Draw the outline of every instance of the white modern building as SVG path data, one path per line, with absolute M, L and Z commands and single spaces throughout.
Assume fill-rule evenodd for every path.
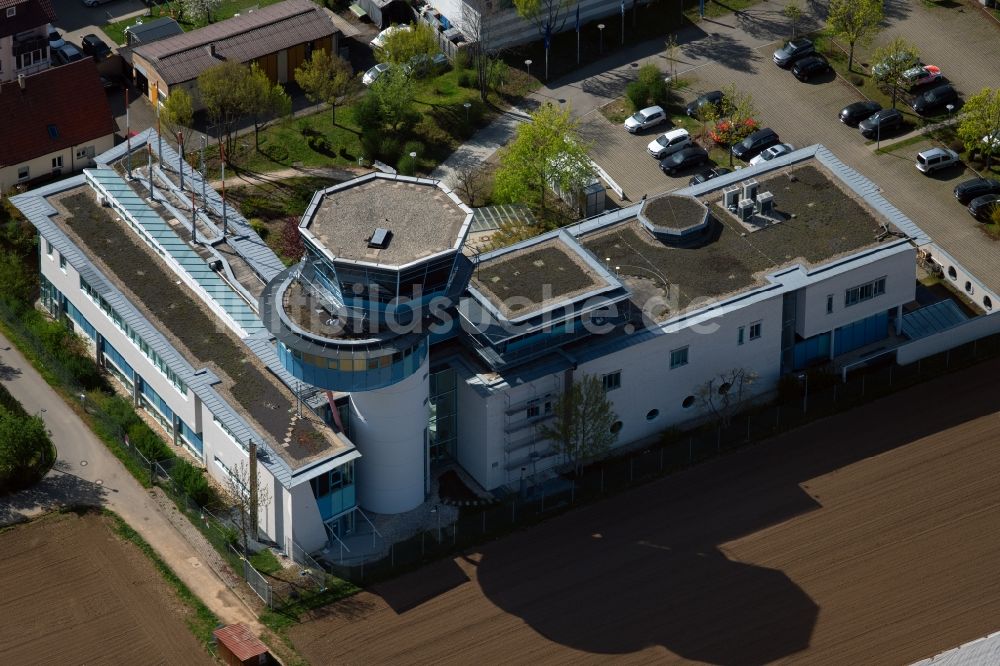
M 755 377 L 753 395 L 770 394 L 782 375 L 935 330 L 935 322 L 956 316 L 954 302 L 944 301 L 937 316 L 910 322 L 904 308 L 915 300 L 916 250 L 930 239 L 880 196 L 877 188 L 818 145 L 483 255 L 463 251 L 473 212 L 438 181 L 375 173 L 317 192 L 299 225 L 306 254 L 298 264 L 285 267 L 242 218 L 186 166 L 183 193 L 176 172 L 146 166 L 146 144 L 159 145 L 152 132 L 134 138 L 131 179 L 123 145 L 98 157 L 97 169 L 12 199 L 40 232 L 43 305 L 89 340 L 99 361 L 176 442 L 221 480 L 256 446 L 274 502 L 260 513 L 261 528 L 281 545 L 293 540 L 309 552 L 366 526 L 370 514 L 400 514 L 425 502 L 437 461 L 456 460 L 486 492 L 519 483 L 523 476 L 544 476 L 564 462 L 538 434 L 536 426 L 551 419 L 556 398 L 579 375 L 599 376 L 615 409 L 617 443 L 623 447 L 704 415 L 696 396 L 707 380 L 737 369 Z M 177 165 L 177 155 L 163 144 L 163 162 Z

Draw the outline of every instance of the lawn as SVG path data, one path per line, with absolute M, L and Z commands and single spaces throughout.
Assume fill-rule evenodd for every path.
M 234 161 L 239 168 L 257 172 L 269 172 L 291 167 L 357 166 L 364 153 L 361 142 L 361 128 L 355 121 L 350 103 L 336 108 L 336 123 L 329 109 L 311 116 L 278 120 L 260 133 L 260 151 L 253 150 L 253 135 L 242 136 Z M 414 108 L 421 116 L 409 131 L 400 133 L 399 139 L 401 146 L 413 141 L 421 143 L 417 151 L 417 173 L 429 173 L 479 127 L 486 125 L 496 113 L 481 101 L 478 89 L 459 84 L 474 78 L 472 71 L 456 69 L 442 74 L 437 78 L 417 81 Z M 511 72 L 512 81 L 507 85 L 519 85 L 523 74 Z M 496 107 L 504 104 L 497 96 L 490 100 Z M 468 111 L 463 107 L 464 102 L 470 104 Z
M 204 18 L 193 20 L 183 17 L 180 2 L 164 2 L 151 6 L 144 18 L 153 19 L 163 17 L 171 17 L 176 19 L 184 31 L 194 30 L 208 25 L 209 21 Z M 212 14 L 211 24 L 233 17 L 235 14 L 273 4 L 282 0 L 223 0 Z M 103 29 L 106 35 L 120 45 L 125 44 L 124 29 L 135 24 L 138 19 L 131 18 L 123 21 L 108 23 Z

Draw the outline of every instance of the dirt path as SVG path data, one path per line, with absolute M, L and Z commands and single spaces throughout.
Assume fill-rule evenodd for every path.
M 4 336 L 0 335 L 0 379 L 30 413 L 40 413 L 52 435 L 59 458 L 53 470 L 36 486 L 0 501 L 0 525 L 43 513 L 55 506 L 76 504 L 103 505 L 117 513 L 146 540 L 194 593 L 226 624 L 241 622 L 248 625 L 258 635 L 263 631 L 254 614 L 216 574 L 199 552 L 172 524 L 164 514 L 154 496 L 157 490 L 146 490 L 135 480 L 105 446 L 64 402 Z M 196 540 L 201 534 L 192 529 L 188 537 Z M 203 542 L 202 548 L 211 548 Z
M 1000 400 L 995 391 L 999 360 L 922 385 L 569 514 L 456 559 L 441 562 L 329 608 L 324 617 L 291 630 L 298 651 L 314 663 L 565 663 L 698 661 L 716 664 L 800 663 L 819 664 L 907 664 L 998 629 L 1000 582 L 995 573 L 1000 547 L 996 518 L 1000 500 Z M 413 608 L 414 591 L 429 580 L 440 581 L 437 595 Z
M 251 185 L 259 185 L 264 186 L 276 184 L 281 181 L 292 178 L 317 177 L 341 180 L 347 180 L 371 172 L 370 168 L 349 169 L 334 167 L 291 167 L 265 173 L 245 171 L 239 171 L 227 177 L 225 182 L 227 187 L 235 187 Z M 209 181 L 208 185 L 218 191 L 222 190 L 222 180 Z

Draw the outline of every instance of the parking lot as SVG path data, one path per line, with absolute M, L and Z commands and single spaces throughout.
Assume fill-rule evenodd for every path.
M 848 81 L 830 76 L 812 83 L 802 83 L 770 60 L 778 41 L 753 48 L 722 40 L 712 61 L 703 63 L 704 45 L 696 41 L 681 46 L 683 60 L 697 64 L 682 76 L 692 81 L 692 90 L 684 96 L 686 102 L 701 93 L 731 85 L 751 94 L 763 125 L 777 130 L 782 141 L 800 147 L 822 142 L 842 160 L 882 187 L 884 196 L 918 224 L 935 241 L 995 292 L 1000 292 L 1000 263 L 996 245 L 981 231 L 980 226 L 952 196 L 953 185 L 976 175 L 968 168 L 947 169 L 927 178 L 914 168 L 916 152 L 929 144 L 907 145 L 886 154 L 877 154 L 857 131 L 839 122 L 836 115 L 844 105 L 864 99 Z M 899 35 L 918 46 L 923 62 L 940 66 L 945 77 L 965 98 L 985 87 L 1000 87 L 1000 69 L 982 64 L 1000 62 L 1000 31 L 977 13 L 898 1 L 886 3 L 890 24 L 872 48 Z M 631 136 L 595 111 L 583 117 L 583 134 L 592 142 L 594 159 L 621 185 L 630 201 L 685 185 L 693 173 L 687 172 L 672 178 L 661 173 L 655 160 L 646 153 L 645 145 L 667 126 Z M 865 62 L 864 51 L 858 59 Z
M 92 33 L 97 34 L 110 46 L 115 47 L 113 41 L 104 34 L 101 28 L 110 21 L 116 21 L 133 16 L 142 16 L 146 11 L 146 7 L 141 0 L 116 0 L 94 7 L 87 7 L 79 0 L 52 0 L 57 16 L 56 28 L 61 32 L 66 40 L 79 46 L 82 36 Z

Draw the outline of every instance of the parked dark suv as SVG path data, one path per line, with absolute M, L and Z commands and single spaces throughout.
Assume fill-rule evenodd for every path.
M 1000 208 L 1000 195 L 996 194 L 987 194 L 982 196 L 977 197 L 971 201 L 968 207 L 969 212 L 978 220 L 982 222 L 988 222 L 995 208 Z
M 878 102 L 870 101 L 861 101 L 849 105 L 843 108 L 839 114 L 839 119 L 845 124 L 849 126 L 855 127 L 862 121 L 870 117 L 875 113 L 883 109 Z
M 748 161 L 764 150 L 781 142 L 776 132 L 773 129 L 765 128 L 752 133 L 740 142 L 732 146 L 731 151 L 735 157 L 745 161 Z
M 897 130 L 903 125 L 903 117 L 901 112 L 896 109 L 884 109 L 875 113 L 858 124 L 858 128 L 863 136 L 870 139 L 887 135 L 893 131 Z
M 111 49 L 100 37 L 95 34 L 88 34 L 82 38 L 81 44 L 83 53 L 91 56 L 98 61 L 103 60 L 111 54 Z
M 954 189 L 954 196 L 961 204 L 966 205 L 970 203 L 973 199 L 990 194 L 1000 194 L 1000 181 L 986 178 L 976 178 L 957 184 Z

